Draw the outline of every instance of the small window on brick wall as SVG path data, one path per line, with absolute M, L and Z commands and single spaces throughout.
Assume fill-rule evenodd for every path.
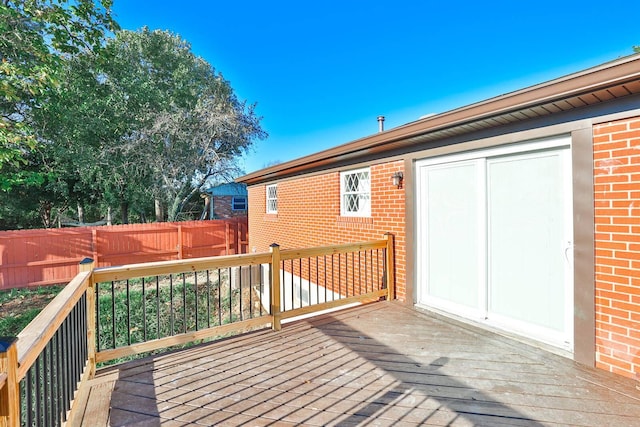
M 266 186 L 266 213 L 272 214 L 276 214 L 278 212 L 277 205 L 277 184 L 273 184 L 275 185 L 270 185 Z
M 340 173 L 341 216 L 364 217 L 369 217 L 371 214 L 371 203 L 370 168 L 364 168 Z
M 235 211 L 243 211 L 247 210 L 247 201 L 246 197 L 238 196 L 234 196 L 232 200 L 232 210 Z

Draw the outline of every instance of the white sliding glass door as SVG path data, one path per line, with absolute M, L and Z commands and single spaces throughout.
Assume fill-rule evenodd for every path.
M 570 151 L 568 137 L 554 140 L 495 150 L 424 160 L 417 163 L 418 191 L 418 303 L 483 322 L 571 350 L 573 333 L 572 214 Z
M 482 254 L 479 245 L 481 234 L 477 215 L 481 205 L 481 197 L 477 186 L 478 166 L 476 161 L 469 161 L 433 166 L 425 171 L 421 178 L 424 199 L 431 201 L 424 206 L 424 233 L 429 238 L 424 241 L 426 245 L 425 258 L 426 263 L 424 271 L 429 285 L 423 297 L 429 296 L 442 306 L 447 306 L 450 310 L 471 313 L 482 309 L 480 298 L 480 277 L 479 272 L 482 267 Z

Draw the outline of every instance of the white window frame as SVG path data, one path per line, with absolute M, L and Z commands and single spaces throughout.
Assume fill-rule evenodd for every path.
M 266 193 L 266 213 L 271 214 L 278 214 L 277 201 L 277 184 L 273 184 L 271 185 L 267 185 L 265 195 Z
M 370 167 L 366 167 L 345 171 L 340 173 L 340 202 L 341 216 L 350 217 L 371 217 L 371 174 Z M 351 175 L 366 173 L 368 179 L 363 185 L 359 183 L 357 189 L 347 189 L 347 183 Z M 358 198 L 358 211 L 349 210 L 350 203 L 349 205 L 348 199 L 354 196 Z
M 232 211 L 246 211 L 247 209 L 247 197 L 245 196 L 233 196 L 232 199 L 231 203 Z M 236 202 L 242 203 L 241 204 L 245 207 L 240 209 L 236 207 Z

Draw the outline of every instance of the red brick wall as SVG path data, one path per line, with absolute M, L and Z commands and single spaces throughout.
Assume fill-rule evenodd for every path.
M 640 117 L 595 125 L 594 127 L 595 252 L 596 338 L 596 363 L 598 367 L 624 376 L 640 379 Z
M 214 214 L 216 219 L 226 219 L 230 218 L 243 217 L 247 216 L 247 210 L 238 210 L 234 211 L 232 208 L 232 204 L 233 196 L 214 196 Z
M 266 214 L 266 185 L 249 186 L 249 248 L 258 252 L 268 251 L 269 245 L 277 242 L 282 249 L 320 246 L 383 239 L 384 233 L 389 232 L 395 235 L 396 277 L 396 294 L 398 299 L 406 300 L 406 275 L 405 271 L 406 259 L 404 218 L 405 214 L 405 198 L 404 189 L 399 189 L 392 185 L 391 177 L 395 171 L 404 171 L 404 161 L 394 161 L 371 166 L 371 218 L 340 217 L 340 172 L 334 172 L 282 181 L 278 182 L 278 214 Z

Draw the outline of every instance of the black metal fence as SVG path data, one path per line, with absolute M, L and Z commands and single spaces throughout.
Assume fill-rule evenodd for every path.
M 87 316 L 86 295 L 83 295 L 45 346 L 33 365 L 27 370 L 26 375 L 20 383 L 21 403 L 21 422 L 23 426 L 60 426 L 67 420 L 66 416 L 86 365 L 88 355 L 87 342 Z
M 193 272 L 130 278 L 95 284 L 96 304 L 97 351 L 117 348 L 143 342 L 165 338 L 254 318 L 268 314 L 269 307 L 263 305 L 265 298 L 265 273 L 261 265 L 209 269 Z
M 281 253 L 284 257 L 280 264 L 280 282 L 282 287 L 280 307 L 282 312 L 308 307 L 318 304 L 333 302 L 367 294 L 376 291 L 380 291 L 386 288 L 385 278 L 386 264 L 386 248 L 382 247 L 327 255 L 317 255 L 308 257 L 288 258 L 286 250 Z

